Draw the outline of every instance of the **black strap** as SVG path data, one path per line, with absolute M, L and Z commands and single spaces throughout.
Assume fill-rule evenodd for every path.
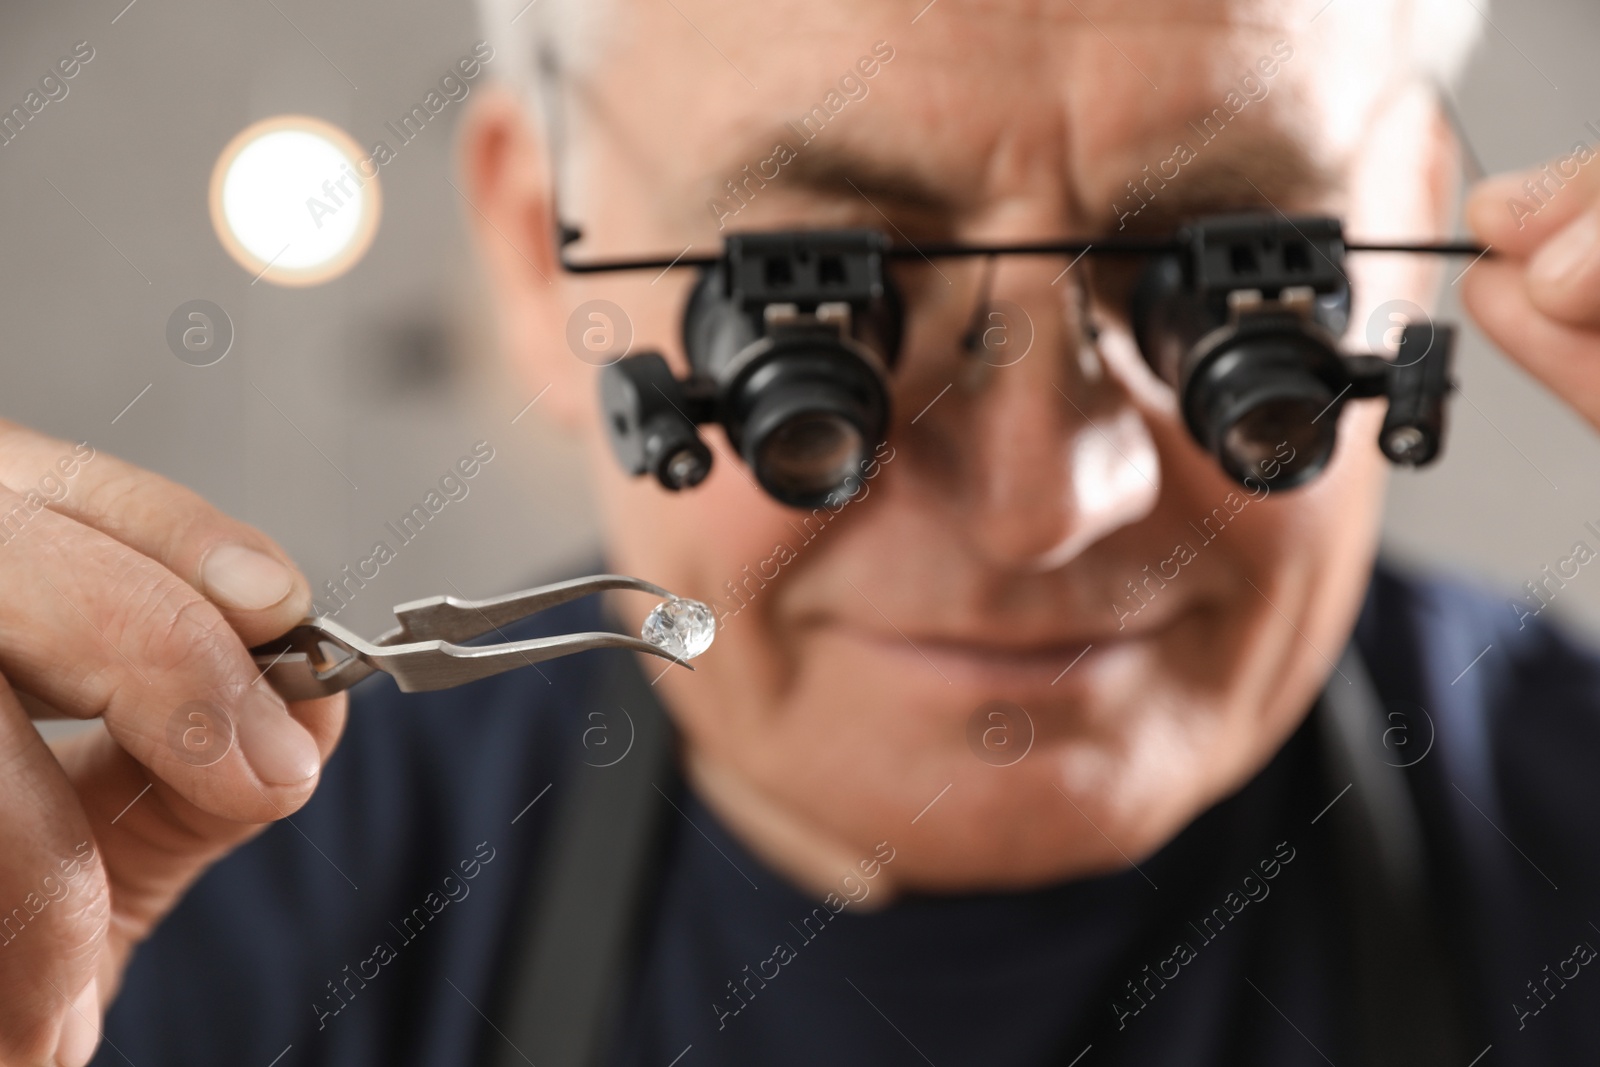
M 1332 836 L 1349 940 L 1356 1043 L 1363 1065 L 1424 1067 L 1466 1064 L 1466 1017 L 1455 972 L 1443 947 L 1430 895 L 1423 830 L 1406 776 L 1394 749 L 1384 745 L 1384 731 L 1390 728 L 1381 700 L 1354 645 L 1346 650 L 1317 707 L 1319 736 L 1327 778 L 1335 791 L 1350 786 L 1322 815 Z
M 618 656 L 586 712 L 606 730 L 606 744 L 585 748 L 585 758 L 564 783 L 548 851 L 537 858 L 524 925 L 515 933 L 495 1019 L 504 1041 L 490 1035 L 488 1062 L 499 1067 L 597 1067 L 635 963 L 639 929 L 656 883 L 672 809 L 660 793 L 674 799 L 681 793 L 672 727 L 632 657 Z

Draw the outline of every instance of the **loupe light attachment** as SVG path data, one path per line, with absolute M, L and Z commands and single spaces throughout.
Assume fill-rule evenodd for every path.
M 709 474 L 712 461 L 710 451 L 699 435 L 692 412 L 703 412 L 706 404 L 690 400 L 690 390 L 677 380 L 661 354 L 651 352 L 628 357 L 604 369 L 600 384 L 602 410 L 614 452 L 623 468 L 633 476 L 651 475 L 668 489 L 679 490 L 696 486 Z
M 765 491 L 782 504 L 805 508 L 840 504 L 858 492 L 890 422 L 889 379 L 900 349 L 904 309 L 885 269 L 890 260 L 1012 255 L 1132 257 L 1146 262 L 1130 301 L 1130 320 L 1144 359 L 1176 390 L 1189 433 L 1234 478 L 1289 488 L 1312 480 L 1332 460 L 1342 404 L 1357 397 L 1389 399 L 1378 447 L 1395 464 L 1418 466 L 1434 461 L 1442 448 L 1455 333 L 1426 321 L 1405 326 L 1396 357 L 1344 354 L 1336 347 L 1350 316 L 1351 293 L 1344 262 L 1351 252 L 1480 256 L 1485 249 L 1465 243 L 1346 243 L 1337 219 L 1244 213 L 1203 218 L 1167 238 L 1132 237 L 999 245 L 929 244 L 899 248 L 877 230 L 750 233 L 728 236 L 719 255 L 574 262 L 562 257 L 563 269 L 577 273 L 695 268 L 701 272 L 684 312 L 682 331 L 690 372 L 679 379 L 658 352 L 627 356 L 601 371 L 601 401 L 612 446 L 624 470 L 678 491 L 700 484 L 711 470 L 712 455 L 698 427 L 717 422 Z M 580 230 L 560 226 L 562 247 L 581 238 Z
M 1455 338 L 1454 326 L 1424 322 L 1404 326 L 1395 362 L 1383 364 L 1387 378 L 1389 406 L 1379 439 L 1380 450 L 1395 464 L 1415 467 L 1432 463 L 1442 451 L 1447 419 L 1445 401 L 1454 387 L 1451 375 Z

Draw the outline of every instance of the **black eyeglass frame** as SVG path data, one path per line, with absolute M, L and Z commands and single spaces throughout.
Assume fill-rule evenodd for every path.
M 1391 462 L 1415 467 L 1434 461 L 1442 448 L 1454 339 L 1453 328 L 1423 321 L 1403 328 L 1399 358 L 1338 352 L 1351 300 L 1343 256 L 1370 253 L 1485 257 L 1491 249 L 1466 241 L 1344 241 L 1339 220 L 1258 212 L 1199 218 L 1164 237 L 1128 236 L 1007 243 L 898 243 L 878 230 L 788 230 L 730 234 L 719 254 L 573 260 L 567 252 L 582 230 L 559 224 L 560 266 L 573 275 L 696 268 L 702 275 L 685 312 L 684 332 L 692 374 L 678 380 L 657 352 L 627 356 L 605 369 L 600 390 L 613 446 L 625 468 L 674 490 L 690 488 L 709 474 L 712 458 L 697 426 L 717 421 L 770 495 L 791 507 L 815 507 L 851 497 L 861 484 L 851 473 L 886 435 L 889 418 L 887 380 L 896 360 L 902 310 L 883 266 L 897 261 L 1010 256 L 1146 257 L 1163 270 L 1146 269 L 1128 313 L 1146 360 L 1178 391 L 1190 434 L 1240 483 L 1254 477 L 1287 489 L 1315 478 L 1331 457 L 1338 412 L 1347 399 L 1387 396 L 1391 404 L 1378 443 Z M 787 258 L 794 266 L 778 272 L 794 289 L 764 285 L 745 261 L 756 256 Z M 1300 462 L 1267 466 L 1255 435 L 1294 431 L 1283 440 Z M 826 291 L 805 258 L 816 250 L 853 264 L 836 272 L 837 292 Z M 799 463 L 773 460 L 772 440 L 786 425 L 803 429 L 787 436 L 803 455 Z

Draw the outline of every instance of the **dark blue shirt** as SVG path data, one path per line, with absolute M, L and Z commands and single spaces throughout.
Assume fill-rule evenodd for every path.
M 865 876 L 824 904 L 801 894 L 739 844 L 692 795 L 663 796 L 673 827 L 607 1059 L 619 1067 L 720 1064 L 1073 1064 L 1359 1063 L 1351 1035 L 1351 984 L 1334 852 L 1318 819 L 1339 792 L 1319 770 L 1317 735 L 1299 730 L 1254 781 L 1201 816 L 1140 869 L 1021 893 L 906 898 L 879 912 L 843 902 L 873 885 Z M 507 1038 L 488 1021 L 541 850 L 578 765 L 608 759 L 626 739 L 592 710 L 598 686 L 623 654 L 594 652 L 442 693 L 403 696 L 382 679 L 357 691 L 348 729 L 310 804 L 211 868 L 133 959 L 95 1063 L 150 1065 L 417 1065 L 478 1063 Z M 1541 619 L 1522 619 L 1503 599 L 1378 571 L 1355 635 L 1392 727 L 1387 739 L 1417 801 L 1441 940 L 1464 996 L 1478 1065 L 1592 1062 L 1600 1052 L 1600 966 L 1589 965 L 1600 942 L 1600 792 L 1600 658 Z M 552 611 L 512 636 L 607 628 L 592 601 Z M 891 838 L 878 858 L 893 865 Z

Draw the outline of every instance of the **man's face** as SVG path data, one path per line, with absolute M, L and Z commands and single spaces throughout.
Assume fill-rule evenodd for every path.
M 1383 473 L 1375 438 L 1382 409 L 1367 401 L 1346 406 L 1336 458 L 1320 481 L 1293 491 L 1234 485 L 1186 435 L 1171 392 L 1141 361 L 1121 312 L 1122 282 L 1091 259 L 1006 258 L 993 265 L 992 298 L 1006 309 L 986 355 L 962 354 L 985 264 L 974 260 L 914 264 L 898 276 L 909 303 L 906 340 L 893 376 L 893 426 L 863 495 L 834 513 L 787 510 L 762 494 L 718 430 L 708 431 L 716 468 L 701 487 L 677 495 L 618 471 L 598 427 L 595 370 L 567 347 L 568 316 L 584 301 L 604 297 L 625 310 L 637 349 L 660 348 L 682 370 L 679 317 L 693 272 L 541 279 L 505 231 L 549 253 L 539 145 L 525 134 L 523 171 L 477 144 L 491 174 L 477 186 L 498 231 L 485 241 L 521 367 L 590 438 L 612 565 L 718 607 L 720 632 L 695 674 L 671 670 L 658 683 L 686 737 L 695 773 L 736 807 L 772 812 L 782 833 L 825 841 L 847 860 L 889 840 L 900 885 L 932 889 L 1020 886 L 1137 862 L 1258 770 L 1299 722 L 1344 646 L 1375 547 Z M 1427 236 L 1439 227 L 1437 143 L 1428 109 L 1404 89 L 1386 39 L 1389 4 L 1344 0 L 1318 16 L 1315 5 L 1186 2 L 1049 4 L 940 0 L 929 6 L 837 0 L 753 4 L 619 3 L 592 69 L 570 83 L 565 217 L 585 230 L 574 257 L 715 252 L 725 231 L 850 225 L 883 228 L 898 242 L 1009 241 L 1166 230 L 1190 215 L 1241 208 L 1341 214 L 1355 236 Z M 1427 276 L 1392 256 L 1355 264 L 1356 324 L 1384 299 L 1426 300 Z

